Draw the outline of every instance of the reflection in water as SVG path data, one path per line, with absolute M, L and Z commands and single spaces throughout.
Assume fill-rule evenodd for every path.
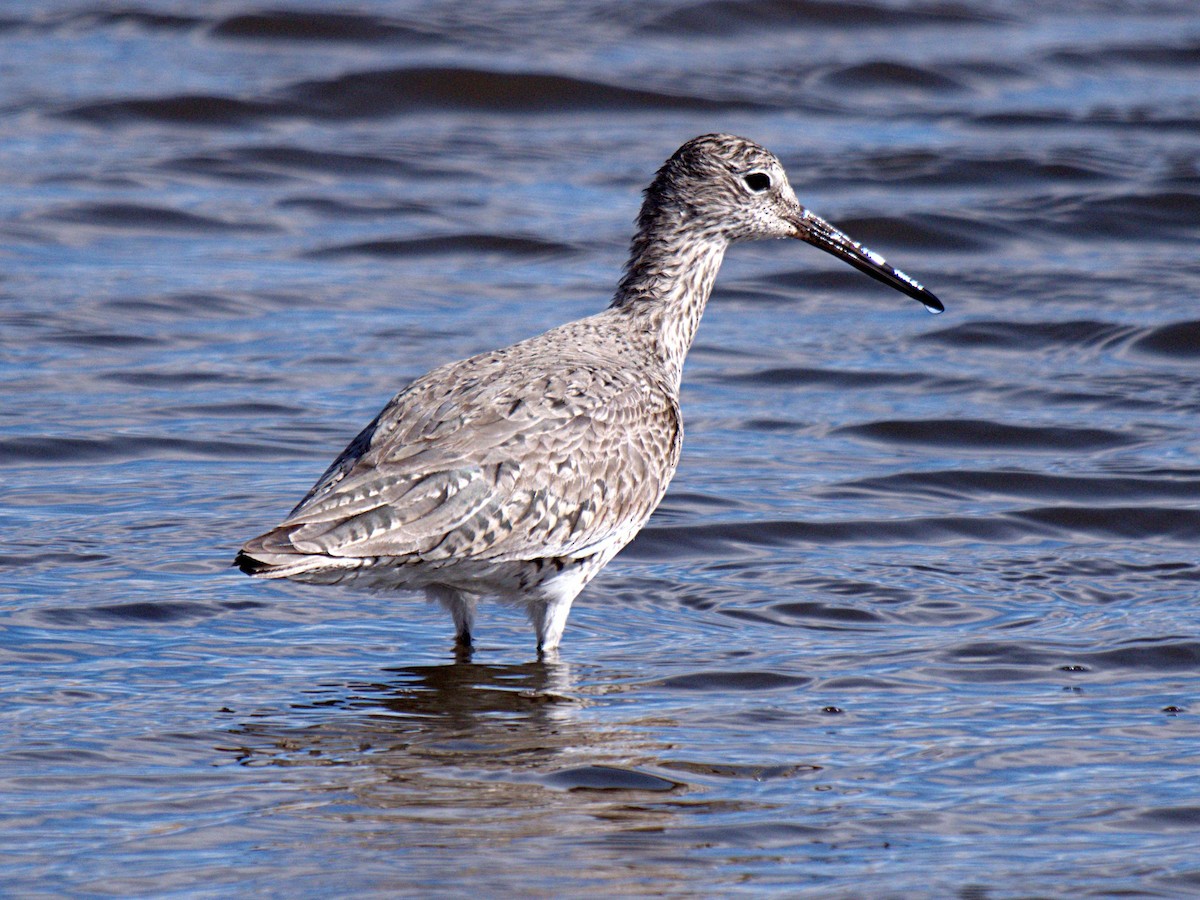
M 463 657 L 453 664 L 408 666 L 385 670 L 387 681 L 323 685 L 311 692 L 312 698 L 292 706 L 310 722 L 315 711 L 327 712 L 324 721 L 298 729 L 280 730 L 278 726 L 257 722 L 247 723 L 237 732 L 251 739 L 267 739 L 268 744 L 248 740 L 247 761 L 285 761 L 298 752 L 332 762 L 356 764 L 369 756 L 372 764 L 409 768 L 416 761 L 435 758 L 445 764 L 474 763 L 477 759 L 504 759 L 510 766 L 527 756 L 543 759 L 561 747 L 575 744 L 570 731 L 571 712 L 584 701 L 570 695 L 570 664 L 558 661 L 503 665 L 482 665 Z
M 236 749 L 243 764 L 370 766 L 390 784 L 424 781 L 423 788 L 445 789 L 482 778 L 500 783 L 573 789 L 671 791 L 684 787 L 680 782 L 628 767 L 629 760 L 654 759 L 661 748 L 648 746 L 634 727 L 626 723 L 601 726 L 576 714 L 588 704 L 573 688 L 570 664 L 556 660 L 510 665 L 482 665 L 462 659 L 453 664 L 405 666 L 386 670 L 387 681 L 326 685 L 313 692 L 319 697 L 291 707 L 308 722 L 320 717 L 320 722 L 292 728 L 272 721 L 249 722 L 236 729 L 244 744 Z M 427 798 L 416 797 L 409 800 L 423 806 Z
M 589 705 L 572 683 L 571 665 L 560 661 L 488 666 L 461 660 L 453 664 L 407 666 L 387 670 L 385 681 L 320 686 L 313 698 L 292 707 L 307 724 L 296 727 L 270 720 L 248 722 L 235 729 L 239 762 L 249 766 L 277 766 L 306 770 L 337 797 L 325 806 L 316 803 L 306 814 L 335 815 L 341 827 L 350 829 L 366 855 L 426 852 L 426 859 L 443 859 L 450 847 L 528 841 L 538 846 L 527 850 L 522 865 L 556 867 L 568 851 L 578 860 L 587 857 L 593 874 L 611 887 L 643 882 L 682 883 L 684 873 L 667 859 L 634 873 L 624 855 L 631 843 L 646 844 L 690 844 L 685 818 L 711 811 L 697 787 L 649 770 L 636 763 L 655 759 L 666 747 L 651 743 L 634 723 L 602 724 L 580 713 Z M 440 868 L 428 874 L 444 887 L 456 877 Z M 420 877 L 423 860 L 412 860 L 409 876 Z M 486 852 L 475 861 L 484 866 Z

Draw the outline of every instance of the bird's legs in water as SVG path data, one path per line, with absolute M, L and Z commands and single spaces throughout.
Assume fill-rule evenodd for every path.
M 526 605 L 527 613 L 535 629 L 539 655 L 556 655 L 573 601 L 589 579 L 581 572 L 567 572 L 553 580 L 542 584 L 536 597 L 530 599 Z
M 454 621 L 456 633 L 456 650 L 469 650 L 472 645 L 472 634 L 479 595 L 443 585 L 432 585 L 425 589 L 428 598 L 437 602 L 450 613 Z
M 543 583 L 534 595 L 528 598 L 525 604 L 528 616 L 535 629 L 539 654 L 556 654 L 575 597 L 582 589 L 587 579 L 581 572 L 570 572 L 551 581 Z M 425 588 L 427 598 L 437 602 L 451 614 L 456 628 L 456 648 L 460 651 L 469 651 L 472 645 L 472 635 L 479 594 L 445 585 L 433 585 Z

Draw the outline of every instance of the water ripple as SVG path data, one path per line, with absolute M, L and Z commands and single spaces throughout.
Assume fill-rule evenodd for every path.
M 358 43 L 394 42 L 409 45 L 423 45 L 436 37 L 431 33 L 386 17 L 349 13 L 328 13 L 309 9 L 303 10 L 276 9 L 260 12 L 239 14 L 223 18 L 211 27 L 211 32 L 215 37 L 267 41 L 301 41 L 318 43 L 332 41 L 348 41 Z
M 463 68 L 416 67 L 353 72 L 334 79 L 299 83 L 285 91 L 294 111 L 317 117 L 348 118 L 397 114 L 417 109 L 453 109 L 483 111 L 491 113 L 524 113 L 562 111 L 689 109 L 719 110 L 739 104 L 697 96 L 667 94 L 549 73 L 519 73 Z
M 1017 425 L 987 420 L 956 419 L 952 420 L 933 419 L 929 420 L 884 420 L 839 428 L 836 433 L 888 444 L 997 450 L 1016 451 L 1023 453 L 1057 453 L 1065 450 L 1099 451 L 1137 444 L 1139 437 L 1106 429 L 1082 427 Z
M 517 256 L 543 257 L 568 255 L 577 252 L 576 248 L 560 243 L 528 237 L 483 234 L 464 234 L 441 237 L 365 241 L 310 251 L 307 256 L 314 258 L 334 258 L 344 256 L 415 256 L 428 255 L 496 253 Z
M 794 2 L 779 0 L 699 0 L 662 15 L 647 26 L 650 30 L 682 34 L 725 34 L 751 30 L 786 27 L 873 28 L 916 27 L 924 25 L 977 23 L 983 21 L 998 21 L 999 16 L 990 12 L 984 13 L 968 4 L 926 2 L 907 6 L 902 9 L 880 4 L 856 2 L 827 2 L 823 0 L 801 0 Z

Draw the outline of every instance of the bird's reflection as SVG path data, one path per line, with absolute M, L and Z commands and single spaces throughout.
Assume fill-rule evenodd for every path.
M 352 694 L 347 698 L 347 705 L 370 708 L 404 717 L 421 717 L 431 729 L 451 731 L 465 728 L 478 729 L 500 718 L 524 720 L 524 727 L 536 728 L 549 721 L 559 724 L 584 702 L 572 694 L 571 665 L 558 661 L 537 661 L 520 664 L 480 664 L 460 655 L 453 665 L 417 665 L 385 669 L 386 681 L 351 685 Z
M 288 816 L 311 816 L 350 835 L 357 853 L 401 857 L 417 846 L 435 860 L 469 847 L 472 861 L 490 871 L 511 870 L 513 842 L 540 849 L 528 862 L 539 876 L 560 863 L 563 851 L 621 880 L 630 877 L 626 864 L 630 848 L 645 848 L 647 859 L 688 839 L 689 826 L 706 828 L 746 806 L 682 780 L 667 759 L 672 748 L 654 736 L 676 724 L 659 708 L 651 720 L 606 701 L 629 684 L 606 669 L 599 683 L 586 665 L 544 660 L 513 665 L 480 663 L 463 658 L 441 665 L 411 665 L 382 670 L 376 680 L 319 684 L 289 710 L 246 719 L 233 733 L 242 765 L 289 767 L 283 809 Z M 668 855 L 642 866 L 637 875 L 680 884 L 687 875 Z
M 620 740 L 620 731 L 602 737 L 591 733 L 574 718 L 588 702 L 575 691 L 570 664 L 552 659 L 518 664 L 483 664 L 461 656 L 451 664 L 415 665 L 385 669 L 378 680 L 322 684 L 312 689 L 283 716 L 266 715 L 243 723 L 235 731 L 243 743 L 237 750 L 246 764 L 297 764 L 300 757 L 311 764 L 372 764 L 406 770 L 426 763 L 435 755 L 443 765 L 522 767 L 522 760 L 542 760 L 575 747 L 593 747 Z

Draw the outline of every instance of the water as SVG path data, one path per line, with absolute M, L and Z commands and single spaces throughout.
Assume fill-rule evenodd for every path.
M 279 5 L 57 2 L 0 5 L 0 623 L 0 885 L 12 895 L 778 894 L 820 896 L 1179 895 L 1200 892 L 1197 694 L 1200 399 L 1200 101 L 1200 15 L 1186 2 L 729 2 L 442 4 Z M 941 318 L 800 243 L 741 246 L 731 251 L 684 378 L 688 437 L 678 478 L 650 526 L 579 599 L 557 664 L 535 663 L 531 631 L 513 610 L 485 607 L 474 659 L 455 663 L 449 620 L 424 603 L 330 588 L 252 582 L 227 567 L 240 542 L 276 522 L 396 389 L 430 367 L 602 308 L 615 284 L 642 186 L 679 142 L 714 129 L 746 134 L 780 154 L 802 201 L 938 292 L 949 309 Z

